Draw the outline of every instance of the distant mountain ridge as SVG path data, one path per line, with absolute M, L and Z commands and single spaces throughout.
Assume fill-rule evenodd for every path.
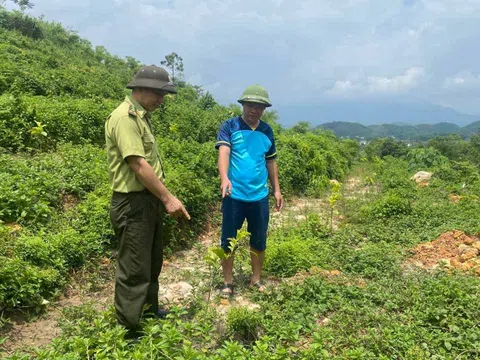
M 459 126 L 466 126 L 471 123 L 480 120 L 480 115 L 464 114 L 450 108 L 432 104 L 405 101 L 369 100 L 371 101 L 349 100 L 332 101 L 313 104 L 295 105 L 274 104 L 274 108 L 278 113 L 280 117 L 280 123 L 285 126 L 292 126 L 299 122 L 309 122 L 314 126 L 331 122 L 354 122 L 366 125 L 397 124 L 411 125 L 424 124 L 449 123 L 457 124 Z
M 381 137 L 394 137 L 400 140 L 426 140 L 438 136 L 453 134 L 459 134 L 463 136 L 468 137 L 480 131 L 480 121 L 476 121 L 468 125 L 461 127 L 455 124 L 445 122 L 433 124 L 403 125 L 393 124 L 371 125 L 367 126 L 354 122 L 348 122 L 339 121 L 321 124 L 317 127 L 332 130 L 338 137 L 361 138 L 369 139 Z

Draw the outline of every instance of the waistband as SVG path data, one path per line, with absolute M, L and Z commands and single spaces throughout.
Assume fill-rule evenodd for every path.
M 138 191 L 134 191 L 126 193 L 113 191 L 113 195 L 119 196 L 136 195 L 141 195 L 146 194 L 154 196 L 154 194 L 146 188 L 144 190 Z

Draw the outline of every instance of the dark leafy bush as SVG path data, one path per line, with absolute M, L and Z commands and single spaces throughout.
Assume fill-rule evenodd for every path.
M 99 185 L 96 189 L 88 194 L 85 199 L 75 208 L 65 215 L 71 223 L 73 228 L 80 233 L 81 236 L 85 238 L 85 241 L 93 241 L 100 251 L 104 245 L 110 244 L 114 238 L 113 230 L 111 226 L 109 208 L 110 210 L 111 191 L 110 186 L 104 182 Z
M 32 113 L 34 119 L 44 125 L 48 140 L 53 146 L 58 143 L 67 142 L 75 144 L 81 144 L 90 143 L 101 146 L 105 143 L 104 126 L 105 120 L 110 112 L 114 109 L 115 103 L 111 101 L 96 99 L 72 99 L 67 97 L 61 98 L 55 98 L 36 97 L 24 100 L 29 102 L 29 109 Z
M 390 138 L 377 138 L 379 139 L 374 139 L 368 143 L 368 144 L 365 148 L 365 152 L 369 160 L 371 160 L 375 157 L 383 158 L 387 156 L 390 156 L 398 158 L 404 156 L 408 151 L 408 147 L 404 142 L 400 141 Z
M 173 98 L 167 98 L 162 109 L 154 115 L 152 123 L 160 137 L 167 137 L 174 140 L 182 142 L 186 141 L 199 143 L 212 142 L 216 141 L 218 130 L 222 122 L 234 116 L 234 113 L 227 108 L 217 105 L 207 109 L 201 108 L 201 101 L 192 86 L 178 90 L 180 93 Z
M 103 250 L 100 236 L 88 236 L 88 234 L 81 234 L 73 229 L 65 229 L 64 231 L 54 234 L 49 235 L 47 239 L 51 245 L 59 254 L 58 258 L 63 260 L 64 270 L 77 269 L 86 263 L 89 258 L 95 255 L 99 255 Z
M 43 34 L 40 23 L 37 19 L 31 17 L 19 11 L 8 12 L 1 8 L 0 9 L 0 28 L 16 31 L 27 37 L 37 40 L 42 38 Z

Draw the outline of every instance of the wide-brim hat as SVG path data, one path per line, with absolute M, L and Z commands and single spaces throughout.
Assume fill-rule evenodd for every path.
M 160 67 L 152 65 L 142 67 L 135 75 L 133 79 L 130 83 L 125 86 L 129 89 L 140 88 L 138 87 L 158 90 L 162 90 L 173 94 L 178 93 L 173 83 L 172 79 L 169 75 L 167 71 Z

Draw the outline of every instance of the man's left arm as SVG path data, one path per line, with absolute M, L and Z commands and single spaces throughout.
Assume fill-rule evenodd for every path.
M 271 159 L 266 161 L 266 165 L 270 182 L 271 185 L 273 190 L 274 196 L 276 203 L 275 208 L 278 212 L 279 211 L 283 208 L 283 198 L 281 193 L 279 181 L 278 176 L 278 167 L 275 159 Z

